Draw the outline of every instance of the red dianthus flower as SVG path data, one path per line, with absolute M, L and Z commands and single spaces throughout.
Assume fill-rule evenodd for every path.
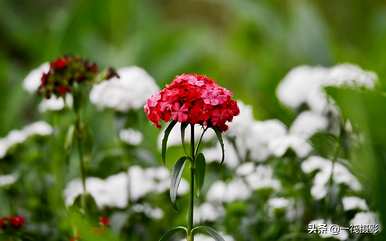
M 172 83 L 168 85 L 163 89 L 149 98 L 144 108 L 146 114 L 148 118 L 155 126 L 160 127 L 160 120 L 167 122 L 171 120 L 183 123 L 194 124 L 199 124 L 204 126 L 215 127 L 222 131 L 226 131 L 228 127 L 225 122 L 232 121 L 233 117 L 239 114 L 239 109 L 236 101 L 232 99 L 232 93 L 228 90 L 218 85 L 211 79 L 204 75 L 192 74 L 182 74 L 174 79 Z

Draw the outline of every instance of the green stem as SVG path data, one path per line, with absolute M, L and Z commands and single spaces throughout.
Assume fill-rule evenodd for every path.
M 190 187 L 190 200 L 188 214 L 188 241 L 194 241 L 194 237 L 192 233 L 193 226 L 194 212 L 194 201 L 195 173 L 195 146 L 194 129 L 194 125 L 191 125 L 191 159 L 190 172 L 191 176 Z
M 86 199 L 85 201 L 87 191 L 86 186 L 86 178 L 85 165 L 83 149 L 83 137 L 82 124 L 79 110 L 77 110 L 76 113 L 76 126 L 75 124 L 77 142 L 79 159 L 80 165 L 81 182 L 82 182 L 83 193 L 81 196 L 81 207 L 85 213 L 86 203 Z

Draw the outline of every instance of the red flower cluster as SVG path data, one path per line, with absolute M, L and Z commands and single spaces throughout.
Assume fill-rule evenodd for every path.
M 233 117 L 239 114 L 239 109 L 236 101 L 232 99 L 232 93 L 228 90 L 218 85 L 211 79 L 204 75 L 192 74 L 182 74 L 174 79 L 172 83 L 168 85 L 163 89 L 149 98 L 144 108 L 148 118 L 155 126 L 160 127 L 160 120 L 167 122 L 173 120 L 183 123 L 196 124 L 212 127 L 216 127 L 223 131 L 227 130 L 228 126 L 226 124 L 227 121 L 232 121 Z
M 23 216 L 15 215 L 17 216 L 4 217 L 0 218 L 0 231 L 1 229 L 5 229 L 8 227 L 10 227 L 14 229 L 19 229 L 25 224 L 25 220 Z
M 98 73 L 99 69 L 97 64 L 77 56 L 66 56 L 53 60 L 50 64 L 50 68 L 48 72 L 44 73 L 41 77 L 41 83 L 39 87 L 39 93 L 44 95 L 47 99 L 53 94 L 56 96 L 63 96 L 68 93 L 72 92 L 73 86 L 77 83 L 91 83 L 95 80 Z M 113 69 L 109 68 L 107 71 L 105 78 L 108 79 L 117 75 Z

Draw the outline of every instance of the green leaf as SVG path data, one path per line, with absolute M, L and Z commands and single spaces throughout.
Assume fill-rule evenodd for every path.
M 195 228 L 192 231 L 193 234 L 197 232 L 199 233 L 206 234 L 210 236 L 217 241 L 225 241 L 213 228 L 206 226 L 199 226 Z
M 171 181 L 170 186 L 170 198 L 173 205 L 176 209 L 176 199 L 178 187 L 180 183 L 181 179 L 184 169 L 187 157 L 185 156 L 184 156 L 179 159 L 178 159 L 173 168 L 172 173 Z
M 161 152 L 163 164 L 167 163 L 166 162 L 166 155 L 167 143 L 169 135 L 171 131 L 177 122 L 173 120 L 172 120 L 168 126 L 165 130 L 164 135 L 162 142 L 162 150 Z
M 214 127 L 213 129 L 215 132 L 221 146 L 222 152 L 221 165 L 224 161 L 225 155 L 224 147 L 224 143 L 222 137 L 221 131 L 218 128 Z
M 74 137 L 75 130 L 75 127 L 76 126 L 72 125 L 68 128 L 65 141 L 64 146 L 65 150 L 69 150 L 72 146 Z
M 174 235 L 178 232 L 181 231 L 185 231 L 186 236 L 187 234 L 187 229 L 185 227 L 179 226 L 177 227 L 176 227 L 166 232 L 159 240 L 160 241 L 165 241 L 172 237 Z
M 205 156 L 201 153 L 200 152 L 197 156 L 195 161 L 196 177 L 197 182 L 196 183 L 197 196 L 199 196 L 204 183 L 205 175 L 206 163 Z
M 188 125 L 188 123 L 182 123 L 181 126 L 181 138 L 182 144 L 184 151 L 185 155 L 187 153 L 185 143 L 185 130 Z

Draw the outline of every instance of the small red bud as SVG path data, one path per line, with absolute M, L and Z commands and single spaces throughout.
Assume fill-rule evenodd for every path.
M 106 216 L 100 216 L 99 219 L 99 224 L 102 226 L 109 226 L 110 222 L 109 218 Z
M 58 70 L 62 69 L 66 67 L 68 63 L 68 59 L 66 57 L 62 57 L 62 58 L 57 59 L 52 62 L 51 63 L 51 67 L 54 69 Z
M 25 221 L 24 217 L 20 216 L 14 216 L 10 218 L 10 222 L 13 228 L 18 229 L 22 227 L 25 223 Z

